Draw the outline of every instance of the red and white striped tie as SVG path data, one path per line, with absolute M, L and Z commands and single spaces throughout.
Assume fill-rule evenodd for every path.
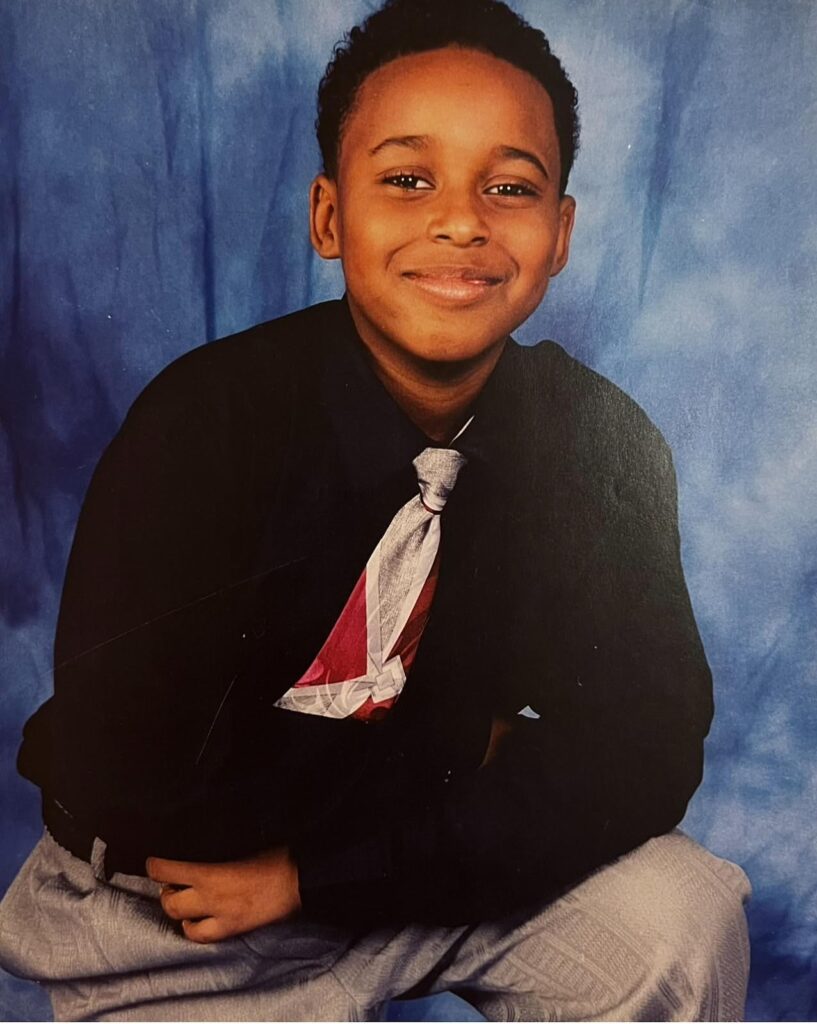
M 275 703 L 278 708 L 335 718 L 353 717 L 370 721 L 381 717 L 393 704 L 403 688 L 429 614 L 436 582 L 441 529 L 440 515 L 467 459 L 456 450 L 428 447 L 414 461 L 420 492 L 398 511 L 374 551 L 320 652 L 302 677 Z

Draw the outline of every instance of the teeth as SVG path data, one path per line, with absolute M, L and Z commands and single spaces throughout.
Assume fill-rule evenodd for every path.
M 466 277 L 460 274 L 412 274 L 405 277 L 413 280 L 416 286 L 428 294 L 444 300 L 459 302 L 473 302 L 488 294 L 494 283 L 489 279 L 482 278 Z
M 486 283 L 496 282 L 498 278 L 486 275 L 465 271 L 449 271 L 441 270 L 420 273 L 416 272 L 409 272 L 404 275 L 410 278 L 421 278 L 455 280 L 460 280 L 469 282 Z

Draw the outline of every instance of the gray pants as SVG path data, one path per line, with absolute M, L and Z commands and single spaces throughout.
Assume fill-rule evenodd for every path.
M 47 834 L 36 847 L 0 905 L 0 964 L 12 973 L 43 982 L 49 991 L 57 1020 L 176 1021 L 377 1020 L 386 1000 L 453 990 L 491 1020 L 741 1020 L 748 972 L 748 942 L 743 906 L 751 891 L 742 869 L 712 855 L 678 831 L 656 839 L 594 874 L 560 899 L 499 920 L 458 927 L 409 925 L 388 927 L 362 933 L 298 918 L 208 946 L 187 941 L 163 914 L 157 899 L 158 886 L 146 879 L 116 874 L 106 882 L 98 862 L 94 867 L 66 853 Z

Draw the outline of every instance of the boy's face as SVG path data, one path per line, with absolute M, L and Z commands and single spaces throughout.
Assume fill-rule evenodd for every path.
M 373 72 L 363 83 L 343 134 L 336 182 L 319 175 L 312 187 L 312 241 L 321 256 L 342 259 L 350 308 L 360 335 L 371 350 L 438 362 L 471 360 L 489 352 L 534 311 L 546 292 L 549 280 L 566 265 L 575 204 L 571 197 L 559 197 L 560 158 L 551 102 L 546 90 L 528 73 L 481 51 L 450 47 L 398 58 Z

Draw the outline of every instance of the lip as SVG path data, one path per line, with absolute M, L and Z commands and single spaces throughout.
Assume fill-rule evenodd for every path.
M 504 278 L 485 268 L 474 266 L 441 265 L 406 271 L 400 275 L 406 280 L 429 296 L 447 303 L 465 304 L 479 300 L 503 282 Z

